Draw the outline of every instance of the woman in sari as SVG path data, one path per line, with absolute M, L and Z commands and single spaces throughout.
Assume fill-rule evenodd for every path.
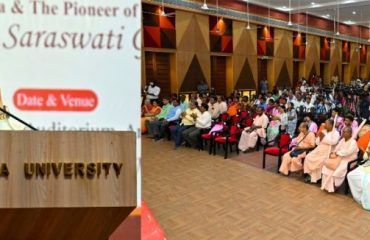
M 306 122 L 302 122 L 299 127 L 300 134 L 299 134 L 297 138 L 296 138 L 292 140 L 298 144 L 293 148 L 293 150 L 288 152 L 284 154 L 282 163 L 278 171 L 282 173 L 283 174 L 288 176 L 289 172 L 294 172 L 299 171 L 303 169 L 302 161 L 306 156 L 306 152 L 311 149 L 315 147 L 315 135 L 313 132 L 309 132 L 308 129 L 308 125 Z
M 285 107 L 281 106 L 279 107 L 278 108 L 278 112 L 271 116 L 272 122 L 271 120 L 269 126 L 267 129 L 267 140 L 268 142 L 272 142 L 278 135 L 280 131 L 279 130 L 281 127 L 281 130 L 285 130 L 288 122 L 288 117 L 285 111 Z
M 149 121 L 149 120 L 155 117 L 161 112 L 161 108 L 158 105 L 156 101 L 153 101 L 153 103 L 149 111 L 146 112 L 142 115 L 141 120 L 141 132 L 142 134 L 146 133 L 148 128 L 147 129 L 147 125 Z M 145 106 L 144 104 L 143 109 Z

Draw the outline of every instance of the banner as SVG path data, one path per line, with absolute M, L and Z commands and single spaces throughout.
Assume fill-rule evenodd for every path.
M 141 12 L 139 0 L 44 0 L 9 0 L 0 2 L 0 88 L 3 102 L 11 113 L 30 123 L 40 130 L 63 131 L 70 130 L 85 131 L 130 130 L 139 132 L 140 106 L 140 82 Z M 140 142 L 137 141 L 138 159 L 140 156 Z M 140 179 L 140 169 L 138 175 Z

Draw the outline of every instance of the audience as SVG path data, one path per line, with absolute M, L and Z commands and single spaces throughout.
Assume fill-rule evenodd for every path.
M 224 96 L 211 94 L 202 82 L 199 86 L 198 93 L 194 92 L 190 95 L 188 102 L 186 95 L 182 94 L 178 102 L 176 93 L 171 97 L 172 105 L 169 98 L 163 98 L 163 107 L 159 107 L 156 101 L 149 95 L 142 108 L 142 130 L 144 134 L 146 126 L 148 130 L 148 136 L 152 137 L 157 141 L 163 138 L 166 133 L 170 134 L 175 143 L 175 149 L 184 144 L 198 149 L 202 148 L 201 134 L 205 133 L 212 135 L 226 134 L 228 127 L 236 126 L 238 130 L 238 148 L 244 152 L 255 148 L 256 144 L 265 145 L 267 141 L 273 143 L 280 133 L 287 132 L 292 139 L 292 150 L 283 155 L 279 171 L 286 176 L 291 172 L 303 171 L 305 175 L 305 181 L 315 183 L 322 179 L 322 188 L 332 193 L 344 180 L 347 169 L 347 163 L 357 157 L 357 144 L 356 139 L 359 132 L 365 131 L 363 143 L 368 144 L 370 137 L 370 125 L 365 125 L 369 120 L 369 92 L 353 91 L 357 95 L 349 94 L 345 87 L 339 83 L 323 87 L 319 76 L 314 76 L 309 83 L 304 79 L 300 81 L 295 89 L 275 87 L 271 93 L 267 89 L 257 96 L 253 94 L 250 99 L 241 92 L 235 91 L 224 102 Z M 355 199 L 363 204 L 364 200 L 360 190 L 366 191 L 358 186 L 359 176 L 363 177 L 367 175 L 362 166 L 349 174 L 351 189 L 353 188 Z M 299 132 L 296 137 L 297 123 L 300 123 L 298 128 Z M 370 210 L 370 199 L 367 199 L 368 206 Z M 216 127 L 215 134 L 209 134 Z M 360 119 L 364 119 L 359 127 Z M 370 186 L 365 190 L 370 192 Z M 342 140 L 338 140 L 342 134 Z M 370 185 L 370 179 L 366 184 Z

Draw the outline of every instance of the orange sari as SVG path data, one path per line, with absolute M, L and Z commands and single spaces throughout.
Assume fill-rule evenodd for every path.
M 161 111 L 161 107 L 158 106 L 154 107 L 154 106 L 150 109 L 149 113 L 144 114 L 143 118 L 142 116 L 141 119 L 141 132 L 142 134 L 147 132 L 146 120 L 147 121 L 148 121 L 153 117 L 154 117 L 160 113 Z

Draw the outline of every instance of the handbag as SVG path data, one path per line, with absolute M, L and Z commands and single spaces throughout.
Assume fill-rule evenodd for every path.
M 291 151 L 289 155 L 291 156 L 289 157 L 299 157 L 297 156 L 305 152 L 307 150 L 302 149 L 299 149 Z
M 303 149 L 296 149 L 294 150 L 289 153 L 290 157 L 299 157 L 297 156 L 305 152 L 307 150 Z M 307 137 L 308 133 L 307 133 L 301 141 L 296 144 L 297 147 L 306 137 Z

